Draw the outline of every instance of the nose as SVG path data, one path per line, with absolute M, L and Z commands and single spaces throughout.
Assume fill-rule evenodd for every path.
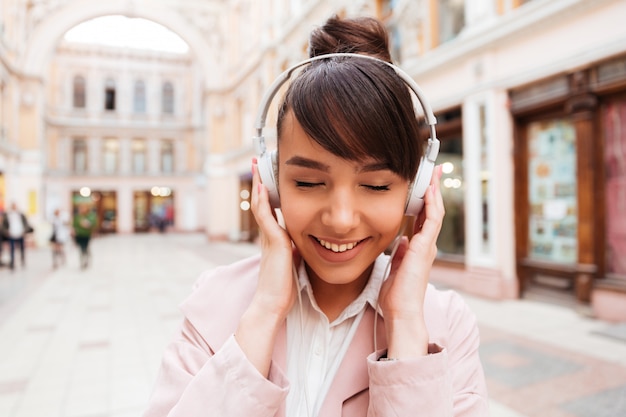
M 335 233 L 342 234 L 347 233 L 357 226 L 360 220 L 360 211 L 355 197 L 349 192 L 337 190 L 331 194 L 331 195 L 322 214 L 322 223 L 326 226 L 330 227 Z

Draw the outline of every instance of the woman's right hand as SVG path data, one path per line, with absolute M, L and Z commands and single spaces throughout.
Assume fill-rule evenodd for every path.
M 257 289 L 250 305 L 242 317 L 235 333 L 235 337 L 242 350 L 248 359 L 263 376 L 268 376 L 275 339 L 296 299 L 296 286 L 292 271 L 297 264 L 299 258 L 286 231 L 278 223 L 270 205 L 268 191 L 261 183 L 256 160 L 252 164 L 253 178 L 251 205 L 252 211 L 259 226 L 261 234 L 261 248 L 262 252 Z

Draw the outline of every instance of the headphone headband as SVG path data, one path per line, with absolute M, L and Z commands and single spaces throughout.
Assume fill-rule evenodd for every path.
M 313 57 L 300 62 L 292 66 L 279 75 L 266 91 L 261 102 L 263 104 L 259 109 L 255 125 L 256 130 L 257 150 L 261 155 L 266 150 L 264 137 L 262 131 L 265 125 L 269 109 L 272 101 L 275 95 L 280 89 L 285 82 L 287 82 L 295 70 L 316 61 L 339 57 L 346 57 L 369 60 L 381 63 L 393 69 L 402 80 L 406 83 L 416 96 L 424 112 L 425 119 L 429 127 L 430 133 L 429 146 L 432 142 L 437 141 L 435 127 L 436 123 L 436 119 L 428 101 L 418 84 L 405 72 L 400 68 L 386 61 L 367 55 L 352 53 L 331 53 Z

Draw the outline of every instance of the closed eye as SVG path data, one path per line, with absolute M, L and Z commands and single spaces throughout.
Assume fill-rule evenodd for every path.
M 295 181 L 295 183 L 296 187 L 301 188 L 312 188 L 318 186 L 324 185 L 324 183 L 316 183 L 300 181 Z
M 379 185 L 381 186 L 373 185 L 362 185 L 365 187 L 370 190 L 375 191 L 388 191 L 390 190 L 389 185 Z

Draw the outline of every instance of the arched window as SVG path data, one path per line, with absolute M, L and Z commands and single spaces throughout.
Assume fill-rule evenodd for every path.
M 146 113 L 146 92 L 145 83 L 141 80 L 136 80 L 134 86 L 134 113 Z
M 73 108 L 85 108 L 86 104 L 86 92 L 85 88 L 86 82 L 84 77 L 78 75 L 73 78 Z
M 167 81 L 162 84 L 162 112 L 166 114 L 174 114 L 174 88 L 171 82 Z
M 105 83 L 105 91 L 104 110 L 115 110 L 116 106 L 116 87 L 114 79 L 108 78 Z

